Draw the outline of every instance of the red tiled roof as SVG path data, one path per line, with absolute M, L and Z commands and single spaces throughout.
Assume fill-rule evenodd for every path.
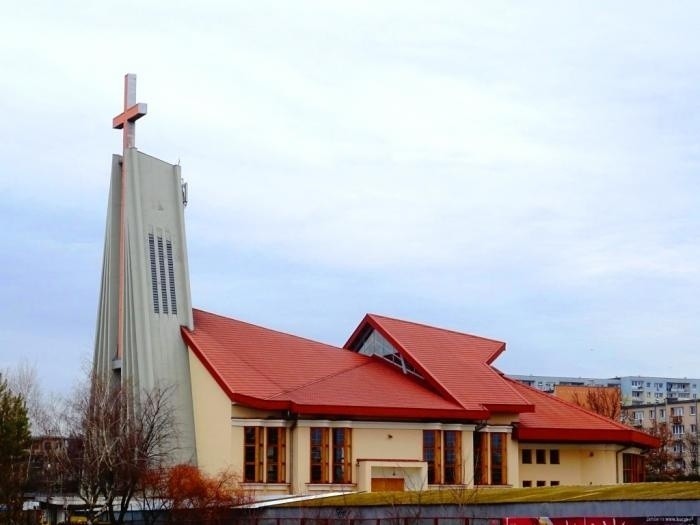
M 474 409 L 482 406 L 492 412 L 511 413 L 529 412 L 535 408 L 490 365 L 505 348 L 505 343 L 490 339 L 372 314 L 368 314 L 346 343 L 344 348 L 353 348 L 368 325 L 376 330 L 439 391 L 467 408 Z
M 291 410 L 300 414 L 322 414 L 340 416 L 387 417 L 400 418 L 442 418 L 456 420 L 483 418 L 488 414 L 481 408 L 470 410 L 427 389 L 389 364 L 339 348 L 198 310 L 193 310 L 195 330 L 182 329 L 183 336 L 188 345 L 232 400 L 262 409 L 275 410 Z
M 380 359 L 194 309 L 194 331 L 182 328 L 183 336 L 189 348 L 200 360 L 232 401 L 265 410 L 289 410 L 297 414 L 336 417 L 471 421 L 488 419 L 490 412 L 520 413 L 515 435 L 516 439 L 527 442 L 573 442 L 629 444 L 644 447 L 658 447 L 658 440 L 646 434 L 504 377 L 489 364 L 504 350 L 505 343 L 410 322 L 368 314 L 344 346 L 351 349 L 368 327 L 378 331 L 425 379 L 425 383 L 404 373 L 397 367 Z
M 515 435 L 519 441 L 542 442 L 614 443 L 634 445 L 646 448 L 660 446 L 659 439 L 590 411 L 559 398 L 513 380 L 504 378 L 510 383 L 527 399 L 536 407 L 534 412 L 520 415 Z

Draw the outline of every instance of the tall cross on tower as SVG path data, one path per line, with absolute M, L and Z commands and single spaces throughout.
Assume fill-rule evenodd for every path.
M 135 121 L 147 113 L 147 104 L 143 103 L 136 103 L 136 74 L 126 74 L 124 82 L 124 111 L 113 118 L 113 129 L 123 129 L 123 146 L 124 150 L 135 147 Z
M 113 129 L 123 129 L 123 154 L 126 158 L 128 148 L 135 148 L 135 121 L 147 113 L 147 105 L 143 103 L 136 103 L 136 74 L 126 74 L 124 82 L 124 111 L 113 118 Z M 119 283 L 117 348 L 114 356 L 119 362 L 120 368 L 123 355 L 124 308 L 125 278 L 125 258 L 126 254 L 125 237 L 127 173 L 125 158 L 123 158 L 122 163 L 120 215 L 119 246 Z

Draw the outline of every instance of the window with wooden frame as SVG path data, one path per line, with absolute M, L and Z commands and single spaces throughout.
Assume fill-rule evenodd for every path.
M 330 428 L 312 427 L 310 430 L 310 483 L 330 483 L 329 473 L 330 475 L 329 462 L 329 446 Z
M 633 454 L 623 453 L 623 483 L 628 483 L 645 482 L 645 472 L 644 457 L 639 455 Z
M 474 461 L 475 483 L 483 485 L 504 485 L 508 483 L 507 478 L 507 448 L 508 434 L 497 432 L 483 432 L 474 434 Z
M 532 464 L 532 450 L 530 449 L 522 449 L 521 454 L 521 462 L 524 464 Z
M 266 427 L 267 434 L 266 453 L 266 483 L 285 483 L 286 461 L 286 428 L 282 427 Z
M 423 459 L 428 465 L 428 484 L 462 484 L 462 462 L 461 431 L 423 430 Z
M 253 427 L 244 427 L 244 482 L 253 483 L 284 483 L 286 468 L 286 427 Z
M 244 482 L 263 482 L 264 454 L 263 455 L 264 437 L 264 427 L 244 427 Z
M 442 464 L 441 433 L 439 430 L 423 430 L 423 460 L 427 463 L 428 469 L 428 484 L 438 484 L 442 483 Z
M 331 467 L 332 473 L 332 483 L 352 483 L 352 463 L 351 465 L 352 457 L 351 438 L 352 434 L 350 428 L 332 428 L 332 463 Z
M 462 483 L 461 452 L 461 431 L 446 431 L 443 434 L 444 462 L 444 475 L 443 479 L 445 484 L 458 484 Z
M 489 433 L 490 437 L 490 458 L 491 462 L 490 469 L 490 485 L 503 485 L 507 483 L 507 433 Z

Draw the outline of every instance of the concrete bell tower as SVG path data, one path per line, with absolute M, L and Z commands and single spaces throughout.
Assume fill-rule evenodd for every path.
M 128 73 L 125 77 L 124 110 L 113 121 L 113 128 L 123 130 L 124 143 L 122 155 L 113 155 L 103 259 L 102 275 L 93 364 L 96 373 L 117 379 L 141 392 L 157 388 L 174 388 L 173 402 L 177 416 L 178 462 L 196 462 L 191 387 L 187 347 L 182 340 L 180 326 L 193 327 L 193 321 L 184 218 L 186 187 L 182 182 L 180 165 L 172 165 L 138 151 L 135 146 L 135 121 L 147 113 L 147 105 L 135 101 L 136 76 Z

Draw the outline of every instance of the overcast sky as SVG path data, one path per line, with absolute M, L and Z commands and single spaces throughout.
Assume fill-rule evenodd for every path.
M 0 18 L 0 191 L 0 369 L 24 360 L 35 365 L 46 388 L 68 390 L 93 352 L 111 154 L 121 152 L 121 132 L 111 129 L 111 119 L 122 110 L 123 74 L 138 74 L 137 101 L 148 103 L 148 115 L 137 123 L 136 143 L 141 151 L 181 166 L 191 198 L 186 213 L 193 300 L 195 307 L 341 346 L 367 311 L 507 341 L 507 352 L 494 364 L 506 373 L 581 376 L 648 375 L 700 377 L 700 209 L 700 60 L 699 5 L 695 2 L 357 2 L 103 2 L 16 1 Z

